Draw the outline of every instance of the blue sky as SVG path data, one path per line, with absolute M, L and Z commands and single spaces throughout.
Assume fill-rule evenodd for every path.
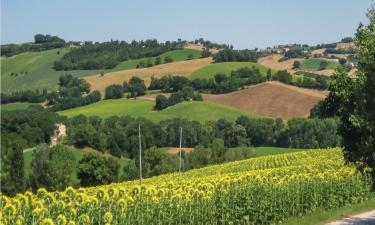
M 234 0 L 230 1 L 216 0 L 191 0 L 187 1 L 179 0 L 161 0 L 157 1 L 147 0 L 102 0 L 1 0 L 1 43 L 19 43 L 32 41 L 34 34 L 38 33 L 58 35 L 66 40 L 89 40 L 94 41 L 123 40 L 127 41 L 154 38 L 162 41 L 180 38 L 187 40 L 193 40 L 200 37 L 220 43 L 226 43 L 233 44 L 235 48 L 263 48 L 277 44 L 295 43 L 318 44 L 338 41 L 343 37 L 352 36 L 360 22 L 367 22 L 365 15 L 367 9 L 371 4 L 371 0 L 316 0 L 310 1 L 288 0 Z

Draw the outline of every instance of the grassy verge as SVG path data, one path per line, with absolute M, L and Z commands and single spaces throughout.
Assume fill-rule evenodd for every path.
M 334 210 L 330 211 L 322 210 L 318 210 L 314 213 L 306 216 L 296 217 L 291 218 L 283 223 L 281 225 L 294 225 L 298 224 L 303 225 L 321 225 L 337 220 L 351 216 L 357 214 L 375 209 L 375 198 L 374 198 L 359 204 L 350 205 Z

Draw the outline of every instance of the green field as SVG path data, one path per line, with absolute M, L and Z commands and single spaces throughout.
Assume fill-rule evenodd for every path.
M 1 111 L 7 111 L 18 110 L 22 110 L 26 109 L 30 106 L 33 105 L 37 105 L 33 103 L 9 103 L 7 104 L 1 104 Z
M 177 61 L 182 61 L 187 60 L 190 53 L 193 57 L 193 59 L 200 58 L 201 56 L 201 51 L 192 49 L 181 49 L 179 50 L 175 50 L 164 53 L 158 57 L 162 58 L 161 59 L 161 63 L 165 63 L 164 58 L 168 56 L 172 58 L 174 62 Z M 156 57 L 151 57 L 149 58 L 144 58 L 132 60 L 125 61 L 116 66 L 115 68 L 110 71 L 111 72 L 123 70 L 134 69 L 136 68 L 140 61 L 145 61 L 145 63 L 148 59 L 152 59 L 152 61 L 154 61 Z
M 312 59 L 307 59 L 302 61 L 301 64 L 301 69 L 304 70 L 319 70 L 321 61 L 322 62 L 325 61 L 328 63 L 327 69 L 334 69 L 340 66 L 340 64 L 336 62 L 329 61 L 315 58 L 310 58 Z
M 111 70 L 85 70 L 63 71 L 55 71 L 53 68 L 53 62 L 61 58 L 64 54 L 68 52 L 68 47 L 63 49 L 56 49 L 39 52 L 27 52 L 11 57 L 5 58 L 1 58 L 1 74 L 2 92 L 10 92 L 22 90 L 41 89 L 56 90 L 59 76 L 68 73 L 78 77 L 82 77 L 90 75 L 98 74 L 102 71 L 106 73 L 116 71 L 136 68 L 137 64 L 142 60 L 146 61 L 146 58 L 135 60 L 130 60 L 122 62 L 118 66 Z M 173 61 L 178 61 L 187 60 L 190 53 L 195 58 L 199 58 L 201 55 L 201 51 L 190 49 L 181 49 L 167 52 L 161 55 L 163 64 L 166 56 L 172 57 Z
M 25 176 L 27 177 L 30 175 L 31 171 L 31 164 L 33 151 L 31 150 L 26 150 L 28 151 L 24 151 L 23 155 L 24 159 L 25 169 Z M 72 147 L 68 147 L 69 150 L 72 151 L 75 158 L 77 162 L 86 154 L 88 154 L 88 153 L 79 149 Z M 119 176 L 121 176 L 124 172 L 123 168 L 126 163 L 126 162 L 128 159 L 123 158 L 125 159 L 119 159 L 120 168 L 119 171 Z M 72 178 L 74 183 L 79 183 L 79 181 L 77 177 L 76 170 L 75 171 Z
M 144 117 L 156 122 L 163 120 L 174 118 L 184 118 L 190 120 L 202 121 L 216 120 L 223 118 L 233 121 L 238 117 L 242 115 L 254 117 L 260 117 L 257 115 L 234 108 L 218 104 L 206 102 L 198 102 L 194 101 L 188 102 L 183 102 L 160 111 L 153 111 L 154 101 L 146 100 L 138 100 L 118 99 L 116 100 L 106 100 L 96 103 L 80 107 L 59 112 L 62 115 L 72 117 L 81 114 L 88 116 L 99 116 L 103 118 L 116 115 L 117 116 L 121 116 Z
M 219 73 L 223 73 L 229 76 L 231 72 L 240 68 L 247 67 L 253 67 L 253 66 L 260 70 L 261 73 L 265 75 L 267 72 L 269 68 L 252 62 L 224 62 L 222 63 L 217 63 L 211 64 L 200 69 L 191 74 L 190 77 L 191 79 L 208 78 L 213 78 L 215 74 Z M 270 70 L 274 73 L 277 72 L 274 70 Z
M 49 90 L 52 90 L 57 88 L 58 79 L 61 74 L 69 73 L 77 77 L 81 77 L 98 73 L 101 71 L 97 70 L 86 70 L 64 71 L 55 71 L 53 68 L 53 62 L 62 57 L 70 49 L 66 48 L 64 49 L 56 49 L 39 52 L 29 52 L 6 58 L 1 58 L 1 84 L 2 92 L 8 92 L 32 89 L 41 89 L 45 88 Z M 16 75 L 11 76 L 12 73 L 19 75 Z

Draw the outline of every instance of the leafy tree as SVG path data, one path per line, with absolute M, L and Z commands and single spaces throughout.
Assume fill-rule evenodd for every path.
M 339 133 L 343 139 L 342 143 L 344 147 L 344 156 L 347 161 L 355 163 L 361 172 L 369 167 L 374 181 L 375 181 L 375 160 L 374 156 L 375 144 L 375 61 L 375 6 L 374 4 L 367 14 L 370 21 L 369 25 L 365 26 L 360 24 L 355 37 L 355 53 L 358 64 L 358 78 L 354 80 L 349 78 L 345 72 L 341 71 L 337 74 L 337 78 L 329 88 L 331 91 L 324 103 L 330 114 L 335 114 L 340 118 L 341 122 L 339 129 Z
M 212 159 L 214 163 L 220 163 L 224 161 L 224 155 L 228 149 L 224 146 L 224 140 L 217 138 L 218 139 L 214 139 L 210 145 L 211 146 L 209 146 L 212 152 Z
M 160 57 L 156 57 L 154 63 L 156 65 L 162 64 L 161 63 L 161 58 Z
M 135 161 L 130 159 L 123 159 L 125 162 L 123 166 L 123 173 L 120 177 L 121 182 L 122 181 L 126 181 L 133 180 L 139 177 L 139 170 L 135 164 Z
M 194 59 L 193 58 L 193 55 L 191 54 L 189 54 L 187 59 L 190 60 Z
M 340 57 L 339 62 L 341 65 L 345 65 L 347 63 L 347 59 L 343 58 L 341 58 Z
M 173 60 L 170 56 L 166 56 L 164 59 L 165 64 L 166 63 L 170 63 L 174 61 Z
M 319 70 L 322 70 L 327 69 L 328 65 L 328 62 L 326 61 L 321 61 L 319 66 Z
M 157 95 L 156 98 L 155 105 L 155 109 L 157 110 L 161 110 L 167 108 L 169 105 L 168 98 L 163 95 Z
M 2 134 L 1 149 L 1 192 L 7 195 L 12 196 L 19 192 L 23 192 L 25 188 L 24 171 L 24 164 L 23 151 L 22 144 L 23 140 L 18 137 L 14 134 L 6 135 L 7 137 L 5 139 L 5 135 Z
M 269 70 L 268 68 L 266 77 L 268 81 L 271 81 L 272 79 L 272 73 L 270 68 Z
M 202 52 L 201 53 L 201 58 L 205 58 L 211 56 L 211 52 L 208 50 L 210 49 L 204 48 Z
M 144 83 L 144 82 L 145 81 L 140 78 L 135 76 L 130 79 L 128 84 L 127 87 L 129 94 L 130 92 L 130 97 L 136 97 L 141 96 L 146 94 L 147 89 Z
M 186 155 L 186 168 L 189 169 L 200 168 L 209 165 L 209 163 L 212 161 L 211 156 L 212 158 L 211 149 L 207 148 L 205 148 L 202 146 L 198 146 L 194 148 L 194 150 L 187 154 Z
M 31 164 L 31 172 L 30 179 L 31 185 L 34 190 L 43 187 L 51 191 L 62 190 L 71 184 L 71 177 L 74 170 L 76 161 L 73 153 L 64 146 L 60 145 L 50 148 L 47 145 L 44 144 L 37 146 L 33 153 Z
M 144 156 L 144 168 L 146 176 L 155 176 L 160 175 L 166 173 L 170 173 L 174 171 L 176 171 L 177 166 L 177 162 L 175 158 L 165 151 L 155 148 L 157 147 L 153 147 L 151 148 L 146 150 Z
M 301 67 L 301 62 L 296 60 L 297 61 L 294 61 L 293 65 L 293 69 L 300 69 Z
M 117 160 L 112 157 L 104 157 L 91 153 L 83 156 L 83 157 L 79 162 L 78 170 L 77 175 L 80 180 L 80 184 L 85 187 L 88 186 L 94 186 L 99 185 L 108 184 L 118 181 L 118 176 L 119 164 Z
M 106 86 L 105 93 L 105 99 L 118 99 L 123 97 L 124 93 L 123 86 L 122 86 L 118 84 L 114 84 L 107 87 Z
M 73 142 L 78 148 L 82 148 L 86 146 L 90 146 L 93 142 L 95 133 L 95 129 L 92 125 L 88 124 L 80 124 L 71 129 Z

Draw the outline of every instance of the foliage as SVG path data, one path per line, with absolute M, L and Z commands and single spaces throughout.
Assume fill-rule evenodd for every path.
M 221 50 L 216 54 L 215 54 L 213 58 L 215 63 L 224 62 L 257 62 L 259 55 L 255 50 L 246 50 L 248 49 L 243 50 L 239 50 L 225 49 L 226 50 Z
M 49 109 L 52 111 L 58 111 L 62 110 L 90 104 L 101 100 L 101 95 L 99 91 L 95 91 L 90 93 L 90 84 L 83 79 L 78 78 L 74 77 L 70 74 L 66 74 L 59 77 L 59 93 L 53 92 L 49 93 L 47 97 L 49 105 L 53 105 Z
M 101 157 L 95 154 L 87 154 L 79 161 L 78 170 L 78 178 L 80 179 L 80 183 L 82 187 L 89 186 L 93 186 L 103 184 L 108 184 L 114 182 L 118 180 L 118 175 L 119 165 L 117 160 L 111 157 Z
M 358 75 L 357 79 L 353 80 L 343 71 L 339 71 L 336 79 L 329 88 L 331 92 L 323 104 L 323 114 L 327 116 L 331 116 L 335 115 L 339 117 L 341 121 L 339 132 L 343 139 L 344 153 L 345 157 L 348 162 L 354 162 L 361 171 L 368 169 L 372 170 L 373 181 L 375 178 L 375 160 L 374 156 L 375 142 L 375 78 L 375 69 L 374 65 L 375 57 L 375 6 L 372 6 L 368 14 L 370 22 L 368 26 L 360 25 L 355 36 L 355 51 L 358 64 Z
M 12 134 L 18 137 L 17 138 L 21 139 L 22 147 L 24 148 L 28 147 L 32 147 L 38 144 L 43 143 L 49 143 L 55 129 L 55 124 L 59 120 L 58 115 L 52 112 L 49 112 L 37 107 L 31 107 L 25 110 L 2 111 L 1 126 L 2 141 L 13 140 Z
M 42 187 L 47 189 L 51 191 L 62 190 L 71 184 L 71 179 L 74 168 L 76 163 L 74 155 L 65 146 L 59 145 L 55 146 L 51 148 L 44 144 L 37 146 L 33 153 L 31 164 L 32 171 L 30 177 L 30 181 L 31 187 L 35 190 Z
M 117 99 L 122 98 L 124 94 L 124 90 L 122 85 L 117 84 L 113 84 L 107 87 L 106 86 L 105 93 L 105 99 Z
M 340 149 L 327 149 L 325 150 L 316 150 L 256 158 L 204 168 L 183 173 L 176 173 L 145 179 L 142 186 L 136 181 L 79 189 L 68 188 L 63 192 L 48 192 L 44 189 L 40 189 L 34 194 L 28 192 L 20 194 L 13 198 L 2 196 L 3 210 L 3 223 L 8 224 L 15 224 L 16 220 L 22 218 L 26 224 L 46 220 L 59 224 L 58 220 L 80 224 L 86 223 L 101 224 L 151 224 L 155 223 L 164 224 L 179 224 L 183 223 L 200 224 L 216 224 L 220 223 L 237 224 L 279 224 L 287 218 L 309 214 L 320 208 L 327 211 L 347 205 L 359 203 L 371 198 L 372 194 L 369 189 L 371 183 L 366 175 L 356 173 L 354 168 L 345 165 Z
M 111 69 L 117 66 L 121 62 L 131 59 L 135 59 L 158 56 L 163 53 L 172 50 L 178 49 L 180 46 L 175 42 L 158 43 L 154 38 L 153 40 L 139 41 L 133 41 L 130 43 L 123 41 L 114 41 L 99 43 L 86 42 L 85 45 L 74 49 L 67 53 L 59 60 L 55 61 L 54 66 L 55 70 L 74 70 L 81 69 L 85 70 L 92 69 Z
M 126 88 L 127 92 L 129 92 L 130 96 L 128 97 L 136 97 L 141 96 L 146 94 L 147 89 L 144 83 L 144 79 L 143 81 L 141 78 L 134 76 L 129 81 Z
M 5 45 L 1 45 L 1 56 L 5 56 L 9 57 L 15 55 L 25 52 L 32 51 L 30 52 L 42 51 L 52 49 L 65 47 L 66 45 L 65 40 L 62 39 L 56 36 L 37 34 L 34 37 L 35 42 L 33 43 L 27 43 L 19 45 L 13 44 Z
M 1 192 L 7 195 L 12 196 L 19 192 L 23 192 L 25 188 L 24 171 L 24 164 L 22 142 L 23 140 L 16 135 L 12 134 L 6 135 L 7 139 L 3 137 L 6 136 L 2 134 L 1 147 Z
M 156 96 L 155 103 L 155 107 L 153 107 L 157 110 L 162 110 L 168 107 L 169 105 L 168 98 L 163 95 L 160 95 L 160 94 Z

